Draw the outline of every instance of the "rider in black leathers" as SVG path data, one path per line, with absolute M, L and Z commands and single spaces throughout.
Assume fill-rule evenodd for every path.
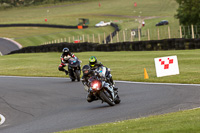
M 82 68 L 83 75 L 82 78 L 82 82 L 86 91 L 88 92 L 87 99 L 88 102 L 92 102 L 93 101 L 98 99 L 93 95 L 90 93 L 89 94 L 89 89 L 88 80 L 90 77 L 95 75 L 94 71 L 92 71 L 89 65 L 84 65 Z
M 91 56 L 89 59 L 89 65 L 92 71 L 93 70 L 94 70 L 98 68 L 99 67 L 103 66 L 104 65 L 100 62 L 96 60 L 98 59 L 94 56 Z M 110 72 L 106 66 L 106 75 L 105 75 L 108 82 L 112 85 L 113 85 L 114 88 L 114 84 L 111 73 Z
M 61 63 L 58 68 L 59 71 L 61 71 L 65 72 L 66 75 L 69 73 L 70 76 L 72 72 L 73 74 L 73 72 L 70 68 L 68 71 L 65 69 L 64 68 L 66 65 L 67 67 L 68 61 L 70 58 L 75 58 L 75 55 L 70 52 L 68 48 L 63 48 L 63 52 L 60 58 L 61 59 Z

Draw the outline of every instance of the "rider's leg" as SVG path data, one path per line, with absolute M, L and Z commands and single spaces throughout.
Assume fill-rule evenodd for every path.
M 75 79 L 73 71 L 71 67 L 68 67 L 69 75 L 71 80 L 74 81 L 75 81 Z
M 58 68 L 59 71 L 64 71 L 67 76 L 68 72 L 68 71 L 64 69 L 65 65 L 60 64 Z
M 87 96 L 87 101 L 89 102 L 93 102 L 91 101 L 97 100 L 95 96 L 93 94 L 89 93 Z

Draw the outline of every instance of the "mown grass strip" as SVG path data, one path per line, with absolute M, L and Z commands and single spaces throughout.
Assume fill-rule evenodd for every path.
M 199 49 L 195 50 L 189 50 L 167 51 L 132 51 L 110 52 L 85 52 L 75 53 L 75 55 L 83 61 L 81 65 L 88 64 L 88 60 L 90 56 L 96 56 L 98 60 L 102 62 L 107 67 L 111 68 L 111 72 L 113 76 L 114 80 L 138 81 L 141 82 L 156 82 L 173 83 L 200 84 L 200 77 L 199 79 L 200 71 L 199 67 L 200 65 L 200 50 Z M 28 54 L 18 54 L 2 56 L 0 58 L 0 75 L 5 75 L 28 76 L 40 76 L 61 77 L 65 77 L 64 73 L 58 71 L 58 66 L 60 63 L 60 57 L 61 53 L 32 53 Z M 178 59 L 180 74 L 178 75 L 157 78 L 155 69 L 154 58 L 167 56 L 171 56 L 173 55 L 177 55 Z M 149 79 L 144 79 L 144 69 L 145 67 L 149 76 Z

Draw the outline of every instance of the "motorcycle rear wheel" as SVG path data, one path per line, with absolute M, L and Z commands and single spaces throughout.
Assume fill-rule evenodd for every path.
M 111 98 L 107 98 L 109 97 L 104 93 L 106 92 L 102 91 L 100 93 L 100 97 L 107 103 L 111 106 L 114 106 L 116 104 L 114 102 L 109 99 Z
M 79 70 L 77 70 L 75 71 L 76 75 L 77 81 L 80 81 L 80 74 Z

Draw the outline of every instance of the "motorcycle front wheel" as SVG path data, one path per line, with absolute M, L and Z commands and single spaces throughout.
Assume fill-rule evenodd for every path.
M 108 92 L 107 94 L 103 91 L 100 92 L 100 97 L 107 103 L 111 106 L 114 106 L 115 104 L 112 100 L 112 99 L 108 97 L 112 97 L 110 96 L 106 96 L 109 94 L 110 95 Z

